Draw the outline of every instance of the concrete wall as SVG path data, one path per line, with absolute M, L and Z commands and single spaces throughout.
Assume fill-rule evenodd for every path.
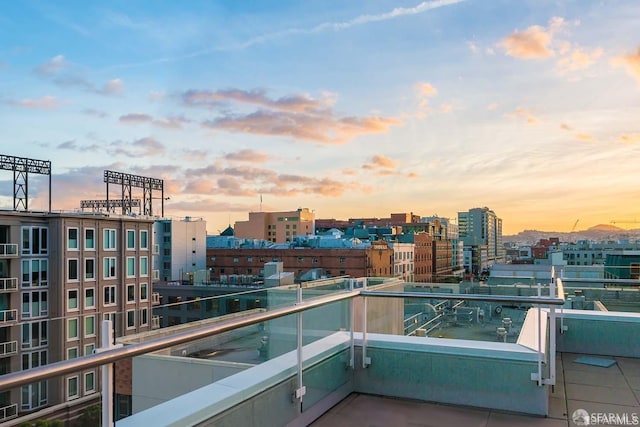
M 561 335 L 558 331 L 557 339 L 558 351 L 576 353 L 630 357 L 637 357 L 640 353 L 640 313 L 609 312 L 574 310 L 564 309 L 564 325 L 566 329 Z M 560 321 L 559 318 L 556 326 L 560 332 Z

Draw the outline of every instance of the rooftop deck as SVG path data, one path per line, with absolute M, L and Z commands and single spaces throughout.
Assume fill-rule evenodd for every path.
M 576 363 L 576 358 L 584 355 L 569 353 L 559 353 L 557 359 L 557 383 L 550 397 L 550 409 L 548 417 L 538 417 L 495 410 L 393 398 L 354 393 L 350 395 L 311 425 L 315 427 L 368 426 L 452 426 L 503 427 L 519 425 L 553 427 L 564 427 L 577 425 L 571 420 L 571 415 L 578 409 L 585 409 L 589 414 L 596 413 L 614 414 L 628 417 L 629 425 L 633 425 L 633 413 L 640 417 L 640 358 L 612 357 L 617 363 L 609 367 L 601 367 Z M 610 358 L 605 356 L 595 356 L 601 358 Z

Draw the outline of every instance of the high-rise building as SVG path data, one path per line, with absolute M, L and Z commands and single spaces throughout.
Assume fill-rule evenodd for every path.
M 463 241 L 464 245 L 465 251 L 470 252 L 473 247 L 477 247 L 486 246 L 487 255 L 486 258 L 486 265 L 472 265 L 470 271 L 482 271 L 494 263 L 503 261 L 505 256 L 505 252 L 502 241 L 502 220 L 496 216 L 495 212 L 486 207 L 481 208 L 473 208 L 466 212 L 458 212 L 458 218 L 459 238 Z M 472 259 L 481 259 L 475 257 Z
M 234 231 L 235 237 L 239 238 L 267 240 L 276 243 L 282 243 L 292 241 L 296 235 L 315 234 L 315 214 L 307 208 L 299 208 L 298 210 L 286 212 L 249 212 L 249 221 L 239 221 L 235 223 Z
M 100 344 L 102 320 L 112 320 L 116 337 L 152 330 L 152 218 L 100 213 L 47 213 L 0 211 L 0 374 L 23 370 L 92 353 Z M 78 405 L 67 403 L 76 400 L 81 406 L 97 402 L 98 396 L 99 370 L 87 370 L 66 375 L 62 378 L 32 384 L 3 392 L 0 396 L 1 413 L 26 413 L 47 406 L 60 418 L 73 417 Z

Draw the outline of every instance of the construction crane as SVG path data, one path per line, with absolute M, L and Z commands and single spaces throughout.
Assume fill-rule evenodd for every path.
M 574 232 L 576 229 L 577 225 L 579 221 L 579 219 L 577 219 L 574 224 L 571 230 L 571 232 Z

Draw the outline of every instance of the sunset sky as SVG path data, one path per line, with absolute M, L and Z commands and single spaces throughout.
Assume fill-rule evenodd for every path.
M 614 220 L 640 220 L 640 1 L 607 1 L 379 0 L 356 3 L 341 0 L 283 1 L 165 1 L 60 2 L 26 1 L 4 2 L 0 14 L 0 153 L 53 161 L 53 209 L 78 209 L 80 199 L 105 199 L 104 169 L 165 179 L 166 215 L 205 217 L 210 234 L 247 217 L 249 211 L 266 210 L 314 209 L 318 218 L 381 217 L 397 212 L 456 217 L 458 211 L 487 206 L 502 218 L 505 235 L 528 229 L 568 232 L 579 218 L 579 229 Z M 47 189 L 42 178 L 31 176 L 31 209 L 46 209 Z M 0 170 L 0 208 L 12 208 L 12 172 Z M 639 227 L 640 223 L 616 224 L 624 228 Z

